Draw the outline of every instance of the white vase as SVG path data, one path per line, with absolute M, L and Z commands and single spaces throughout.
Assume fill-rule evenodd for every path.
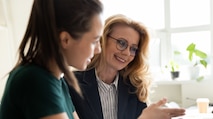
M 198 65 L 196 66 L 190 66 L 189 68 L 189 72 L 190 74 L 189 75 L 191 80 L 196 80 L 199 76 L 200 71 L 200 67 Z

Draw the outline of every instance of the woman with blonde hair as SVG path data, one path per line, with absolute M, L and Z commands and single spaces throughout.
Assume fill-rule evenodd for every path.
M 149 35 L 147 28 L 142 24 L 131 19 L 123 15 L 120 14 L 109 17 L 105 22 L 104 30 L 100 42 L 101 40 L 102 53 L 95 55 L 91 62 L 88 66 L 86 71 L 76 71 L 75 74 L 78 79 L 84 96 L 83 100 L 80 104 L 80 98 L 75 98 L 73 101 L 77 111 L 82 119 L 137 119 L 140 115 L 140 118 L 153 119 L 166 119 L 165 116 L 160 117 L 150 118 L 151 115 L 165 114 L 169 117 L 168 113 L 165 111 L 159 111 L 159 113 L 151 114 L 150 111 L 157 112 L 156 109 L 160 110 L 159 106 L 164 104 L 166 100 L 162 100 L 148 108 L 147 109 L 147 104 L 149 91 L 149 87 L 151 78 L 149 71 L 148 59 Z M 179 110 L 173 115 L 175 116 L 183 114 L 184 110 Z M 77 97 L 72 89 L 70 89 L 70 93 L 73 97 Z M 143 115 L 142 111 L 146 108 L 147 110 Z

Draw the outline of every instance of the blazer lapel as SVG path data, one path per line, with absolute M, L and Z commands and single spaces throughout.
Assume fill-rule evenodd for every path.
M 129 90 L 128 86 L 124 84 L 124 80 L 123 79 L 120 75 L 119 77 L 118 88 L 118 119 L 124 119 L 123 115 L 124 115 L 127 105 L 129 96 L 128 95 L 128 88 Z
M 95 74 L 95 70 L 93 68 L 92 70 L 86 71 L 84 76 L 83 79 L 84 83 L 85 81 L 85 85 L 82 85 L 85 92 L 85 97 L 87 102 L 91 109 L 98 118 L 96 119 L 103 119 L 101 104 L 98 88 Z

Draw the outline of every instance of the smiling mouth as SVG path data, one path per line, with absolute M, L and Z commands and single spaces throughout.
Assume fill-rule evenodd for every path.
M 121 62 L 125 63 L 127 61 L 121 58 L 122 57 L 115 56 L 115 58 Z

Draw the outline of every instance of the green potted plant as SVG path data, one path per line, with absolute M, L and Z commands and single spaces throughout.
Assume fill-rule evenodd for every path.
M 173 80 L 179 77 L 179 72 L 178 68 L 179 70 L 179 66 L 174 60 L 170 60 L 169 64 L 165 66 L 166 68 L 170 70 L 171 76 L 171 77 Z
M 193 65 L 194 66 L 198 66 L 196 65 L 200 64 L 206 68 L 207 66 L 207 60 L 206 62 L 207 54 L 206 53 L 196 48 L 196 44 L 194 43 L 190 43 L 192 44 L 189 44 L 186 50 L 190 53 L 189 54 L 188 57 L 189 61 L 193 62 L 192 61 L 195 61 Z M 194 60 L 193 59 L 193 58 L 197 58 Z
M 172 60 L 169 61 L 168 65 L 164 66 L 168 69 L 169 69 L 170 73 L 171 73 L 171 77 L 173 80 L 179 77 L 179 64 L 172 59 Z M 181 53 L 179 51 L 175 51 L 173 52 L 175 56 L 179 55 Z
M 194 43 L 192 43 L 188 45 L 186 49 L 188 52 L 188 57 L 189 61 L 193 63 L 192 69 L 190 69 L 191 73 L 191 79 L 195 79 L 199 81 L 203 79 L 205 77 L 201 76 L 199 78 L 199 73 L 200 67 L 198 67 L 199 64 L 205 68 L 206 68 L 208 64 L 206 58 L 207 58 L 207 54 L 204 52 L 196 48 L 196 44 Z

